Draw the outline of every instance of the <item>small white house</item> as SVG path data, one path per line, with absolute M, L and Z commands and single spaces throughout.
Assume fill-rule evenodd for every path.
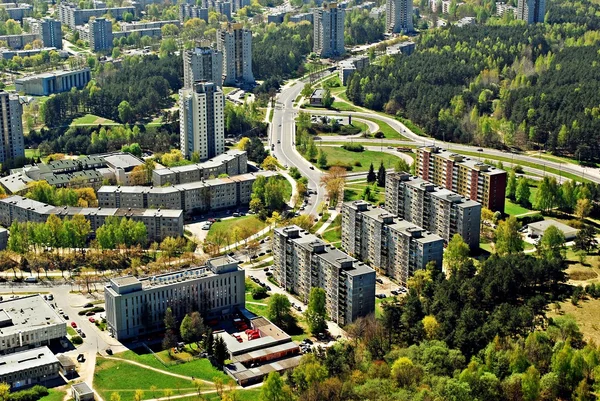
M 563 234 L 566 241 L 570 241 L 574 239 L 577 234 L 579 230 L 557 221 L 550 219 L 537 222 L 528 224 L 528 232 L 529 236 L 535 236 L 542 237 L 545 232 L 550 226 L 554 226 L 560 230 Z

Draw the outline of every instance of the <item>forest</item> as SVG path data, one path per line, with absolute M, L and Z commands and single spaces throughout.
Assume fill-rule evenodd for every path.
M 598 146 L 600 67 L 597 59 L 600 48 L 600 33 L 589 30 L 597 28 L 600 6 L 584 0 L 574 2 L 550 3 L 547 19 L 551 24 L 528 26 L 519 21 L 501 24 L 476 25 L 460 28 L 454 26 L 422 33 L 417 40 L 417 51 L 409 56 L 384 57 L 379 65 L 372 65 L 354 74 L 348 86 L 347 95 L 350 100 L 360 105 L 410 119 L 436 138 L 485 146 L 529 148 L 541 147 L 577 158 L 583 162 L 597 160 L 600 154 Z

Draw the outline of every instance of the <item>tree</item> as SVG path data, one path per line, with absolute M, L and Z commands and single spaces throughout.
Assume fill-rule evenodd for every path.
M 461 269 L 470 261 L 469 256 L 470 250 L 468 245 L 464 241 L 460 234 L 455 234 L 449 242 L 444 256 L 444 262 L 448 271 L 452 272 Z
M 279 166 L 277 159 L 270 155 L 265 158 L 261 164 L 261 167 L 266 170 L 275 171 Z
M 281 326 L 288 326 L 292 318 L 291 309 L 291 304 L 287 296 L 280 294 L 273 294 L 269 300 L 268 305 L 267 313 L 267 317 L 276 325 Z
M 574 240 L 574 250 L 582 250 L 589 253 L 593 250 L 597 249 L 598 244 L 595 238 L 595 229 L 588 225 L 586 225 L 578 231 Z M 10 243 L 10 237 L 9 240 Z
M 426 334 L 428 340 L 432 340 L 436 338 L 440 329 L 440 325 L 434 315 L 428 315 L 423 318 L 422 322 L 423 324 L 423 328 Z
M 576 204 L 575 211 L 575 215 L 581 220 L 582 220 L 588 217 L 592 210 L 592 204 L 590 200 L 586 198 L 582 198 L 584 199 L 578 199 Z
M 411 359 L 407 357 L 401 357 L 396 360 L 392 366 L 391 373 L 391 377 L 395 380 L 399 387 L 404 388 L 410 386 L 416 382 L 420 381 L 420 376 L 422 376 L 422 372 L 420 368 L 414 365 Z
M 329 108 L 333 105 L 334 99 L 332 95 L 331 94 L 331 90 L 328 88 L 326 88 L 323 94 L 322 101 L 323 106 L 327 108 Z
M 167 330 L 175 330 L 177 326 L 177 322 L 173 314 L 171 307 L 167 307 L 166 311 L 165 312 L 164 323 L 166 331 Z
M 246 137 L 242 137 L 237 145 L 238 150 L 247 151 L 250 144 L 250 138 Z
M 306 151 L 306 156 L 310 162 L 311 161 L 316 160 L 316 159 L 318 155 L 318 150 L 314 141 L 312 138 L 309 138 Z
M 518 253 L 524 251 L 524 246 L 523 241 L 519 232 L 520 224 L 514 216 L 510 216 L 509 218 L 499 223 L 494 235 L 495 245 L 495 250 L 497 254 L 503 256 Z
M 325 153 L 322 149 L 320 149 L 318 155 L 318 164 L 319 168 L 324 169 L 327 167 L 327 157 Z
M 144 394 L 143 390 L 137 388 L 134 394 L 134 401 L 142 401 L 144 396 Z
M 9 399 L 10 392 L 11 386 L 8 384 L 3 382 L 1 383 L 0 384 L 0 401 L 8 401 Z
M 545 176 L 539 186 L 536 196 L 535 209 L 547 212 L 561 204 L 560 197 L 560 192 L 558 184 L 554 177 Z
M 524 177 L 520 177 L 517 185 L 515 197 L 516 201 L 523 207 L 530 207 L 530 190 L 529 185 L 527 181 Z
M 565 238 L 563 233 L 556 226 L 550 225 L 545 231 L 539 242 L 537 249 L 538 253 L 547 260 L 563 260 L 565 257 Z
M 386 171 L 383 162 L 381 162 L 381 163 L 378 170 L 377 177 L 377 185 L 382 188 L 385 187 L 386 179 Z
M 506 196 L 512 200 L 516 200 L 517 185 L 517 181 L 516 174 L 514 170 L 510 170 L 509 173 L 506 191 Z
M 130 105 L 128 101 L 124 100 L 118 105 L 118 112 L 119 118 L 122 123 L 127 123 L 131 121 L 133 119 L 134 115 L 133 110 Z
M 328 169 L 327 174 L 321 176 L 321 182 L 325 187 L 328 197 L 333 200 L 338 198 L 342 192 L 345 185 L 346 170 L 343 168 L 338 166 L 334 166 Z
M 311 333 L 316 334 L 324 332 L 327 328 L 326 293 L 322 288 L 315 287 L 311 289 L 308 306 L 305 316 Z
M 110 401 L 121 401 L 121 397 L 120 397 L 119 393 L 115 392 L 112 392 L 110 396 Z
M 270 372 L 265 380 L 261 389 L 261 394 L 260 401 L 287 401 L 292 399 L 292 394 L 290 389 L 284 382 L 278 372 Z
M 403 158 L 399 158 L 394 167 L 395 172 L 403 172 L 408 173 L 412 170 L 411 169 L 409 165 Z M 368 171 L 371 172 L 371 171 L 372 170 Z M 371 166 L 372 168 L 372 163 Z
M 216 361 L 219 366 L 223 366 L 224 363 L 228 356 L 228 351 L 227 346 L 221 336 L 217 336 L 217 337 L 214 342 L 214 349 L 213 353 Z
M 374 168 L 373 163 L 371 163 L 369 169 L 367 176 L 367 182 L 370 183 L 374 183 L 377 179 L 377 177 L 374 171 Z

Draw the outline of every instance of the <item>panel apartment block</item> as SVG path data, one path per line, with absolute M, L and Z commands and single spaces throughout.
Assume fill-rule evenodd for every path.
M 35 33 L 39 34 L 42 41 L 44 47 L 54 47 L 57 49 L 62 49 L 62 29 L 61 31 L 62 24 L 60 21 L 50 18 L 44 18 L 32 27 L 34 32 Z
M 8 48 L 11 49 L 19 50 L 23 49 L 26 45 L 31 43 L 40 37 L 38 34 L 30 33 L 23 33 L 25 34 L 9 35 L 0 35 L 0 41 L 6 42 Z
M 197 18 L 201 19 L 208 22 L 209 14 L 209 9 L 204 7 L 194 5 L 184 4 L 179 4 L 179 21 L 182 23 L 188 19 Z
M 229 23 L 227 26 L 217 32 L 217 50 L 223 54 L 223 76 L 224 74 L 223 84 L 231 86 L 236 85 L 246 85 L 253 84 L 255 81 L 252 70 L 252 34 L 250 30 L 243 28 L 242 23 Z
M 104 15 L 109 14 L 116 20 L 122 20 L 125 13 L 135 14 L 136 12 L 135 7 L 131 6 L 106 8 L 80 9 L 77 5 L 70 3 L 62 3 L 58 5 L 59 19 L 63 24 L 67 25 L 72 29 L 79 25 L 85 25 L 90 19 L 92 17 L 100 18 Z
M 23 92 L 28 95 L 43 96 L 48 96 L 52 94 L 70 91 L 73 88 L 82 89 L 88 84 L 91 79 L 91 73 L 89 68 L 85 68 L 80 70 L 68 71 L 57 71 L 24 77 L 15 80 L 15 89 L 19 92 Z
M 543 23 L 545 19 L 545 10 L 546 0 L 518 0 L 517 8 L 516 13 L 517 19 L 525 21 L 529 24 L 538 23 Z
M 24 142 L 22 120 L 22 116 L 23 108 L 19 96 L 5 91 L 0 91 L 0 128 L 2 136 L 2 146 L 0 146 L 0 164 L 7 160 L 24 157 Z
M 361 260 L 366 261 L 378 271 L 404 284 L 413 274 L 417 269 L 424 269 L 429 262 L 434 262 L 441 269 L 443 252 L 443 239 L 439 236 L 431 233 L 405 220 L 397 218 L 382 208 L 371 207 L 369 203 L 363 201 L 345 202 L 342 207 L 342 247 L 348 254 Z
M 225 104 L 225 97 L 219 86 L 212 82 L 194 82 L 192 88 L 179 90 L 180 114 L 180 147 L 184 156 L 190 158 L 193 153 L 197 153 L 202 161 L 210 159 L 223 153 L 225 149 L 225 120 L 224 116 Z
M 481 215 L 481 204 L 464 197 L 443 187 L 437 187 L 432 183 L 406 173 L 394 173 L 386 175 L 385 200 L 386 208 L 390 213 L 436 234 L 443 238 L 447 244 L 455 234 L 460 234 L 473 251 L 479 247 Z
M 388 32 L 393 33 L 408 33 L 413 31 L 413 4 L 412 0 L 387 0 L 386 5 L 386 27 Z
M 247 153 L 243 151 L 232 149 L 205 162 L 189 165 L 167 168 L 160 168 L 153 170 L 152 180 L 154 186 L 176 185 L 189 183 L 217 178 L 220 174 L 226 174 L 230 176 L 245 174 L 248 172 L 248 160 Z
M 256 174 L 250 173 L 224 178 L 219 178 L 164 187 L 124 186 L 103 186 L 98 191 L 98 203 L 100 207 L 123 208 L 142 208 L 147 207 L 173 209 L 181 209 L 186 213 L 204 212 L 210 210 L 221 210 L 247 206 L 251 199 L 253 184 L 257 176 L 262 175 L 269 178 L 277 173 L 265 171 Z
M 218 87 L 222 86 L 223 62 L 222 53 L 214 49 L 206 47 L 196 47 L 195 49 L 184 52 L 183 58 L 184 68 L 184 88 L 192 88 L 195 81 L 203 81 L 214 82 Z
M 47 345 L 54 341 L 66 336 L 66 323 L 50 305 L 38 294 L 25 296 L 0 302 L 0 353 L 4 354 Z
M 245 274 L 235 259 L 226 256 L 208 260 L 206 265 L 141 279 L 131 276 L 111 279 L 110 284 L 105 287 L 106 315 L 109 331 L 118 341 L 157 331 L 164 330 L 164 317 L 166 309 L 170 306 L 175 316 L 180 322 L 186 314 L 193 311 L 200 311 L 206 319 L 217 318 L 231 315 L 245 306 Z
M 322 8 L 316 8 L 314 11 L 314 42 L 313 51 L 321 57 L 336 57 L 345 54 L 344 41 L 344 32 L 345 10 L 338 7 L 338 3 L 324 3 Z
M 103 51 L 112 49 L 113 45 L 113 41 L 112 22 L 103 18 L 97 18 L 89 24 L 89 41 L 90 49 L 95 52 Z
M 416 167 L 417 175 L 425 180 L 429 181 L 437 186 L 441 186 L 477 202 L 490 210 L 504 212 L 506 186 L 507 182 L 507 175 L 505 171 L 478 161 L 474 158 L 464 156 L 433 146 L 417 148 Z
M 311 289 L 315 287 L 323 288 L 326 293 L 326 306 L 329 319 L 342 326 L 349 324 L 358 318 L 374 313 L 375 287 L 375 271 L 366 265 L 357 261 L 341 251 L 296 226 L 289 226 L 284 228 L 277 228 L 274 232 L 273 254 L 274 260 L 274 276 L 277 282 L 288 291 L 297 294 L 304 303 L 308 303 Z
M 141 221 L 146 227 L 149 241 L 161 241 L 167 237 L 178 237 L 183 236 L 183 210 L 162 210 L 134 208 L 106 208 L 100 207 L 96 208 L 64 207 L 57 207 L 16 195 L 14 195 L 0 200 L 0 224 L 9 227 L 13 221 L 25 222 L 29 221 L 39 223 L 45 223 L 50 215 L 56 215 L 62 219 L 70 218 L 78 214 L 83 215 L 90 223 L 92 232 L 104 224 L 108 217 L 126 218 L 135 221 Z

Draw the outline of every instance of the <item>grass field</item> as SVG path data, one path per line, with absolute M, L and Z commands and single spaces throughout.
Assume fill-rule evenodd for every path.
M 76 119 L 72 121 L 71 125 L 73 126 L 96 125 L 100 124 L 109 125 L 117 125 L 119 124 L 111 120 L 107 119 L 91 114 L 87 114 L 83 116 Z
M 379 125 L 379 131 L 383 133 L 386 139 L 387 139 L 409 140 L 398 132 L 394 129 L 387 123 L 383 121 L 376 118 L 364 118 L 366 119 L 374 122 Z M 371 133 L 374 134 L 376 133 Z
M 256 300 L 252 297 L 251 293 L 252 289 L 258 287 L 258 285 L 248 278 L 246 278 L 245 283 L 246 293 L 245 291 L 246 308 L 253 313 L 260 316 L 264 316 L 267 314 L 268 304 L 270 296 L 260 299 Z
M 241 217 L 225 219 L 219 222 L 212 224 L 207 236 L 207 240 L 211 241 L 214 240 L 217 232 L 224 232 L 231 236 L 232 236 L 235 229 L 237 229 L 240 237 L 236 238 L 231 237 L 231 243 L 238 241 L 255 234 L 266 227 L 266 223 L 262 221 L 254 215 L 241 216 Z M 247 234 L 243 236 L 243 238 L 241 234 Z
M 48 390 L 49 394 L 39 399 L 38 401 L 63 401 L 64 398 L 66 394 L 66 391 L 57 389 L 53 389 L 51 388 L 49 389 Z
M 398 157 L 392 154 L 366 150 L 362 152 L 353 152 L 337 147 L 321 147 L 320 149 L 325 152 L 329 166 L 337 165 L 348 166 L 353 166 L 351 171 L 355 172 L 368 171 L 372 162 L 376 170 L 379 166 L 382 161 L 386 168 L 391 168 L 396 164 Z M 361 166 L 357 166 L 358 162 Z
M 67 334 L 71 336 L 75 336 L 78 335 L 76 331 L 69 325 L 67 325 Z
M 140 389 L 144 391 L 144 395 L 143 399 L 149 399 L 162 396 L 165 389 L 171 389 L 174 395 L 190 393 L 196 391 L 191 381 L 167 375 L 123 362 L 98 357 L 96 361 L 96 369 L 94 375 L 94 386 L 105 400 L 109 400 L 112 393 L 115 392 L 120 395 L 122 401 L 133 401 L 135 390 Z M 157 390 L 155 395 L 150 391 L 151 386 L 155 386 Z
M 350 201 L 361 200 L 364 189 L 368 186 L 371 186 L 372 199 L 368 201 L 377 204 L 384 203 L 385 199 L 385 191 L 383 188 L 375 187 L 375 188 L 370 184 L 367 183 L 366 180 L 361 180 L 359 181 L 348 181 L 344 190 L 344 201 Z
M 322 238 L 326 241 L 334 245 L 339 248 L 341 245 L 341 215 L 338 215 L 334 220 L 322 234 Z
M 346 102 L 334 101 L 331 107 L 333 109 L 341 111 L 361 111 L 360 109 Z
M 25 157 L 30 158 L 36 158 L 41 155 L 40 154 L 38 150 L 36 149 L 25 149 Z

